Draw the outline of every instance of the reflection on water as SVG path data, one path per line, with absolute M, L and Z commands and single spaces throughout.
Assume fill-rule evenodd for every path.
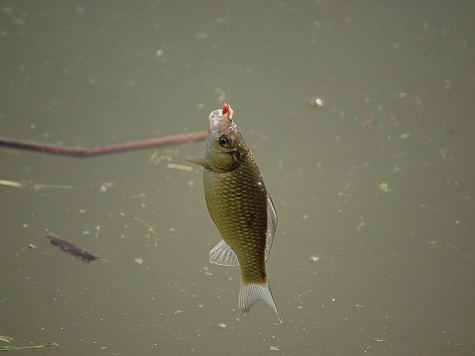
M 239 313 L 236 303 L 238 269 L 210 265 L 207 253 L 220 239 L 206 212 L 202 194 L 200 169 L 182 170 L 182 155 L 199 155 L 204 151 L 201 143 L 82 160 L 0 148 L 1 178 L 19 185 L 0 185 L 2 227 L 0 313 L 0 335 L 13 338 L 12 346 L 59 344 L 58 352 L 69 354 L 186 354 L 261 354 L 269 349 L 284 354 L 350 354 L 368 352 L 379 354 L 464 354 L 475 348 L 473 314 L 473 179 L 473 76 L 474 38 L 471 2 L 439 1 L 428 9 L 416 3 L 367 5 L 324 1 L 306 4 L 287 2 L 232 4 L 188 4 L 186 10 L 176 2 L 140 4 L 118 3 L 45 3 L 4 1 L 0 7 L 2 92 L 1 106 L 2 136 L 70 146 L 90 147 L 207 129 L 207 114 L 227 100 L 234 107 L 236 120 L 258 162 L 280 218 L 269 266 L 284 325 L 278 325 L 271 310 L 260 302 L 246 318 Z M 46 228 L 102 256 L 99 260 L 86 264 L 50 245 L 44 234 Z M 311 98 L 321 98 L 323 105 L 308 105 Z M 48 355 L 53 348 L 34 350 Z M 30 189 L 40 183 L 44 189 Z

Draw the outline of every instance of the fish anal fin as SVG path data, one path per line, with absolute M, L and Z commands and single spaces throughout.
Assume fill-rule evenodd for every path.
M 209 256 L 210 262 L 216 264 L 224 266 L 239 266 L 238 259 L 236 255 L 228 245 L 222 239 L 210 252 Z
M 248 314 L 252 306 L 257 302 L 261 300 L 267 303 L 274 311 L 277 315 L 280 323 L 282 324 L 283 322 L 282 318 L 279 313 L 277 308 L 268 282 L 261 284 L 252 284 L 254 283 L 246 284 L 241 280 L 240 290 L 239 295 L 238 303 L 240 311 L 246 315 Z

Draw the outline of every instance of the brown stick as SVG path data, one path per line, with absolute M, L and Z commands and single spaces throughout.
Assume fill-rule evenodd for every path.
M 146 140 L 129 142 L 126 143 L 94 147 L 85 149 L 79 148 L 67 147 L 36 143 L 27 141 L 0 137 L 0 146 L 28 150 L 37 151 L 54 154 L 83 158 L 111 153 L 113 153 L 158 147 L 203 140 L 207 137 L 207 132 L 203 131 Z
M 65 240 L 61 237 L 51 232 L 45 232 L 45 237 L 49 239 L 50 243 L 58 247 L 64 251 L 74 256 L 83 261 L 88 263 L 92 261 L 96 260 L 101 257 L 89 251 L 70 242 Z

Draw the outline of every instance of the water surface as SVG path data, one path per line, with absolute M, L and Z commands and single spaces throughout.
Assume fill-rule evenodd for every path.
M 0 335 L 11 336 L 15 346 L 57 342 L 61 347 L 35 350 L 35 354 L 262 354 L 269 350 L 285 355 L 336 354 L 467 354 L 475 350 L 474 299 L 474 138 L 475 36 L 473 29 L 474 4 L 469 1 L 368 2 L 322 1 L 310 2 L 275 1 L 263 2 L 175 2 L 3 1 L 0 8 L 1 136 L 86 148 L 206 129 L 208 114 L 228 100 L 235 111 L 234 117 L 255 155 L 279 214 L 279 225 L 267 270 L 284 324 L 280 325 L 266 304 L 257 304 L 246 318 L 237 309 L 239 270 L 208 264 L 208 252 L 220 239 L 205 209 L 199 166 L 190 171 L 171 168 L 167 163 L 183 164 L 182 155 L 201 155 L 203 142 L 81 160 L 0 148 L 0 179 L 24 183 L 26 188 L 0 186 L 1 247 L 0 252 Z M 43 235 L 46 228 L 102 256 L 100 260 L 87 264 L 53 247 Z M 322 108 L 307 105 L 314 96 L 324 100 Z M 37 184 L 65 185 L 72 189 L 42 187 Z

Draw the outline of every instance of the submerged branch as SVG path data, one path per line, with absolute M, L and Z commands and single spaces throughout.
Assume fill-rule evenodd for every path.
M 189 142 L 204 140 L 208 133 L 204 131 L 190 133 L 138 141 L 134 141 L 120 144 L 116 144 L 89 148 L 77 148 L 43 144 L 27 141 L 0 137 L 0 146 L 18 149 L 28 150 L 41 152 L 60 155 L 70 156 L 78 158 L 86 158 L 99 155 L 151 148 L 153 147 L 166 146 Z

